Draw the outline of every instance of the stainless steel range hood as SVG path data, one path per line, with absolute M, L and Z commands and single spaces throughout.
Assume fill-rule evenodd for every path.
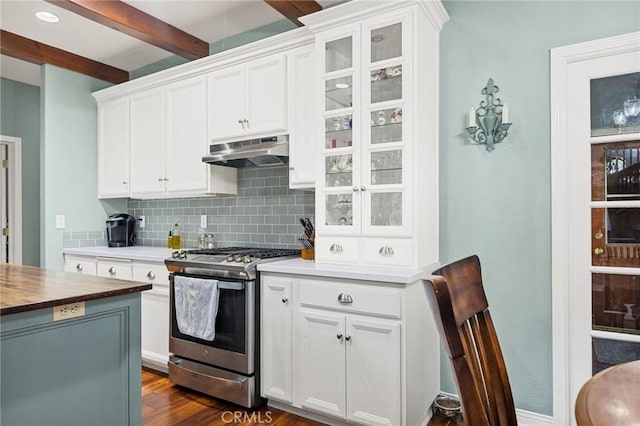
M 229 166 L 238 168 L 268 166 L 284 164 L 288 164 L 289 146 L 288 135 L 282 135 L 273 137 L 209 145 L 209 155 L 202 158 L 203 162 L 211 164 Z

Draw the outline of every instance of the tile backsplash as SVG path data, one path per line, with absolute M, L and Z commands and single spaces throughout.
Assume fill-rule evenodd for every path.
M 222 195 L 215 197 L 198 198 L 139 200 L 130 199 L 128 203 L 128 213 L 136 217 L 145 216 L 145 228 L 136 227 L 137 245 L 166 247 L 168 234 L 174 222 L 179 222 L 182 248 L 197 248 L 201 214 L 207 216 L 207 232 L 213 233 L 218 246 L 239 246 L 283 248 L 300 248 L 298 238 L 302 233 L 302 228 L 299 222 L 299 217 L 310 217 L 314 224 L 314 192 L 288 189 L 288 166 L 248 168 L 238 169 L 238 195 Z M 66 232 L 63 236 L 63 247 L 79 247 L 93 245 L 106 245 L 104 231 L 100 232 Z

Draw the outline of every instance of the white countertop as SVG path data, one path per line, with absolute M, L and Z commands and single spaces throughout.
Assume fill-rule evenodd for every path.
M 389 283 L 409 284 L 419 280 L 428 278 L 430 274 L 427 272 L 437 268 L 437 265 L 423 269 L 401 268 L 385 267 L 365 265 L 348 265 L 326 264 L 317 264 L 311 260 L 304 260 L 300 258 L 265 263 L 258 265 L 258 270 L 264 272 L 269 272 L 310 276 L 362 280 Z
M 100 257 L 130 259 L 136 261 L 162 262 L 169 257 L 174 250 L 162 247 L 137 246 L 123 247 L 117 247 L 98 246 L 94 247 L 63 248 L 62 252 L 65 254 L 76 255 L 82 255 Z

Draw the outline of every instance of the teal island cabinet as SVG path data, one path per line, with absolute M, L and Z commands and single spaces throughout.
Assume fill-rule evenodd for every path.
M 0 264 L 0 422 L 3 426 L 20 425 L 141 425 L 141 395 L 140 292 L 151 289 L 151 285 L 127 281 L 14 265 Z

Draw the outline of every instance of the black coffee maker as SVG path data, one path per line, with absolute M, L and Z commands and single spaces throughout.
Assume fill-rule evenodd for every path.
M 130 215 L 122 213 L 110 215 L 106 221 L 106 233 L 107 235 L 108 247 L 126 247 L 135 245 L 136 240 L 135 229 L 136 218 Z

